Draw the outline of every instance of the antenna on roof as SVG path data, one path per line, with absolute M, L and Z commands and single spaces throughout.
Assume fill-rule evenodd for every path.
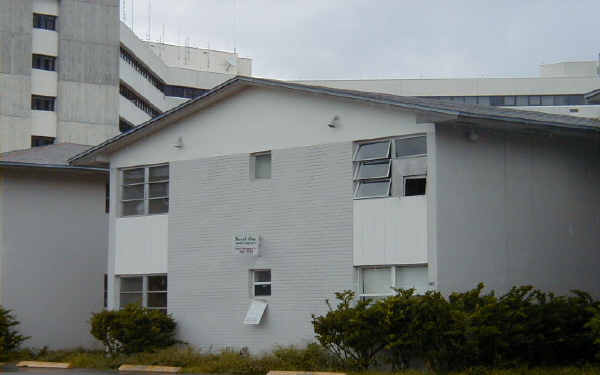
M 125 24 L 127 21 L 127 0 L 122 0 L 122 20 Z
M 134 23 L 135 9 L 135 5 L 134 1 L 136 0 L 131 0 L 132 13 L 131 16 L 131 28 L 135 35 L 134 27 Z
M 148 28 L 146 36 L 146 40 L 149 41 L 150 41 L 151 37 L 151 33 L 152 15 L 151 0 L 148 0 Z

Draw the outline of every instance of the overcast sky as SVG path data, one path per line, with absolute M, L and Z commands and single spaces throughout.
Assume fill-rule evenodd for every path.
M 597 60 L 600 49 L 600 1 L 596 0 L 447 0 L 174 0 L 125 0 L 125 22 L 133 27 L 137 35 L 145 39 L 148 32 L 148 3 L 151 2 L 151 40 L 160 40 L 165 29 L 165 42 L 184 45 L 188 37 L 192 46 L 232 51 L 235 47 L 240 56 L 253 58 L 253 75 L 279 79 L 338 79 L 503 76 L 537 76 L 539 64 L 563 61 Z

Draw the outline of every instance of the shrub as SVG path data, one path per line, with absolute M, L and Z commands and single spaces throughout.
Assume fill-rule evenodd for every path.
M 16 351 L 20 347 L 21 343 L 29 338 L 21 335 L 20 335 L 14 327 L 20 324 L 19 323 L 9 309 L 5 309 L 0 305 L 0 359 L 7 359 L 10 352 Z
M 370 300 L 363 300 L 353 303 L 355 294 L 351 290 L 336 294 L 338 304 L 336 310 L 329 306 L 330 310 L 325 316 L 313 317 L 313 326 L 317 338 L 322 345 L 331 351 L 343 361 L 360 370 L 364 370 L 376 363 L 376 356 L 385 348 L 386 344 L 382 337 L 384 333 L 382 324 L 383 318 L 383 310 L 370 305 Z
M 499 297 L 493 293 L 483 294 L 484 285 L 480 284 L 475 288 L 464 293 L 452 293 L 447 300 L 439 292 L 428 292 L 423 295 L 415 295 L 413 290 L 397 290 L 397 294 L 376 302 L 354 301 L 354 294 L 349 291 L 337 294 L 338 306 L 322 316 L 313 316 L 313 324 L 317 338 L 322 345 L 356 368 L 363 370 L 377 364 L 380 358 L 394 369 L 406 368 L 411 361 L 423 360 L 428 368 L 435 370 L 454 370 L 499 367 L 570 365 L 594 361 L 600 347 L 600 303 L 584 292 L 574 290 L 570 296 L 557 296 L 526 286 L 514 287 L 507 293 Z
M 171 316 L 157 310 L 149 309 L 133 304 L 120 311 L 104 311 L 93 314 L 91 320 L 91 334 L 105 345 L 111 354 L 122 353 L 135 353 L 167 347 L 176 343 L 175 336 L 176 323 Z

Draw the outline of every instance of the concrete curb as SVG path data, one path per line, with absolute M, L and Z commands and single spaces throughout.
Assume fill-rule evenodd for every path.
M 21 361 L 16 364 L 16 367 L 42 368 L 51 368 L 68 369 L 72 367 L 71 363 L 59 362 L 52 362 L 32 361 Z
M 346 373 L 328 372 L 322 372 L 300 371 L 270 371 L 266 374 L 269 375 L 346 375 Z
M 142 372 L 165 373 L 177 373 L 181 371 L 182 367 L 160 366 L 133 365 L 123 364 L 117 369 L 121 372 Z

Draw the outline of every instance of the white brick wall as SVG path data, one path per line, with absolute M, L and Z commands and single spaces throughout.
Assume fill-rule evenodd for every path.
M 268 180 L 249 180 L 249 154 L 241 154 L 204 159 L 175 162 L 171 164 L 171 176 L 169 226 L 169 309 L 179 324 L 179 338 L 196 346 L 217 348 L 227 346 L 238 347 L 247 346 L 252 351 L 270 350 L 275 344 L 304 344 L 314 339 L 310 314 L 326 312 L 325 298 L 333 301 L 334 292 L 353 288 L 352 251 L 352 143 L 331 144 L 272 151 L 272 178 Z M 269 306 L 260 326 L 244 326 L 243 320 L 250 302 L 249 289 L 249 269 L 269 267 L 272 271 L 272 295 L 268 298 Z M 232 236 L 241 231 L 255 231 L 261 235 L 261 257 L 255 258 L 233 255 Z

